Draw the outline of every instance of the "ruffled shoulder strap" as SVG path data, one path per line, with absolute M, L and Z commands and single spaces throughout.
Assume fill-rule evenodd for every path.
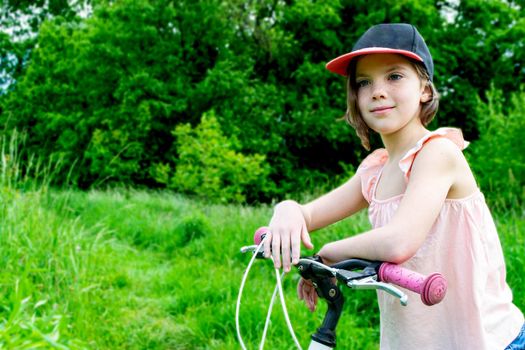
M 356 171 L 356 175 L 360 176 L 362 193 L 365 199 L 370 203 L 372 198 L 374 188 L 383 165 L 387 162 L 388 158 L 388 152 L 384 149 L 377 149 L 366 157 L 361 163 Z
M 423 147 L 426 143 L 432 139 L 439 137 L 443 137 L 448 139 L 455 143 L 462 151 L 468 146 L 469 142 L 464 140 L 463 135 L 461 130 L 456 128 L 440 128 L 427 134 L 417 142 L 415 146 L 410 149 L 401 159 L 399 162 L 399 168 L 403 171 L 405 179 L 407 183 L 411 172 L 412 165 L 418 153 Z

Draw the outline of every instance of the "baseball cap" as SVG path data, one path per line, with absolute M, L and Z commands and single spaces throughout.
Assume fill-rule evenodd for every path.
M 342 55 L 332 60 L 326 64 L 326 68 L 333 72 L 344 76 L 348 75 L 347 69 L 350 61 L 356 57 L 369 54 L 380 53 L 387 53 L 400 54 L 420 62 L 424 65 L 429 75 L 431 82 L 433 78 L 434 68 L 432 57 L 424 40 L 417 30 L 413 25 L 404 23 L 393 23 L 391 24 L 380 24 L 373 26 L 364 33 L 358 40 L 350 52 Z

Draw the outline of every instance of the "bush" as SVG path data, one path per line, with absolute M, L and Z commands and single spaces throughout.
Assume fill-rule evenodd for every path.
M 265 163 L 265 156 L 258 154 L 248 156 L 236 151 L 237 143 L 235 139 L 230 139 L 223 135 L 221 128 L 213 111 L 203 115 L 200 124 L 194 129 L 188 124 L 179 125 L 173 132 L 176 138 L 176 146 L 179 157 L 175 160 L 176 166 L 175 172 L 168 183 L 169 187 L 179 192 L 197 195 L 216 202 L 241 202 L 251 198 L 256 198 L 254 191 L 265 189 L 269 168 Z
M 525 194 L 525 154 L 523 150 L 523 138 L 522 133 L 525 128 L 525 92 L 512 94 L 510 99 L 511 103 L 507 108 L 503 98 L 503 91 L 492 88 L 487 95 L 488 99 L 487 103 L 479 102 L 477 113 L 479 117 L 477 122 L 481 137 L 471 145 L 467 154 L 480 186 L 492 204 L 498 209 L 502 210 L 521 207 L 524 203 L 523 199 Z

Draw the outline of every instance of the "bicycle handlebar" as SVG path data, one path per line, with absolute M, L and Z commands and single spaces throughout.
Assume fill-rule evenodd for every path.
M 342 261 L 331 266 L 324 265 L 319 259 L 310 259 L 317 268 L 311 268 L 309 273 L 321 277 L 325 277 L 330 274 L 346 284 L 349 288 L 364 289 L 382 289 L 399 298 L 402 304 L 406 305 L 406 296 L 399 291 L 384 284 L 388 283 L 405 288 L 419 294 L 423 303 L 428 306 L 436 304 L 442 301 L 446 294 L 447 286 L 447 280 L 439 273 L 432 273 L 428 277 L 400 266 L 386 262 L 371 261 L 363 259 L 353 259 Z M 261 227 L 254 233 L 254 242 L 258 245 L 261 243 L 268 229 L 267 227 Z M 302 276 L 304 277 L 305 269 L 304 263 L 305 259 L 301 259 L 298 265 Z M 358 269 L 364 269 L 359 273 L 353 270 Z M 358 280 L 366 280 L 364 283 Z M 263 257 L 261 252 L 259 257 Z M 372 278 L 377 276 L 375 280 Z
M 399 286 L 420 294 L 422 302 L 426 305 L 430 306 L 439 303 L 445 296 L 447 288 L 447 280 L 439 273 L 433 273 L 428 276 L 426 276 L 394 264 L 385 262 L 380 265 L 378 272 L 379 280 Z

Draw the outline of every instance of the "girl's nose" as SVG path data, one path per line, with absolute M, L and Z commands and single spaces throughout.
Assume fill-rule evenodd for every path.
M 382 84 L 377 84 L 377 83 L 373 85 L 372 96 L 373 99 L 381 99 L 386 98 L 386 94 L 387 96 L 386 90 Z

